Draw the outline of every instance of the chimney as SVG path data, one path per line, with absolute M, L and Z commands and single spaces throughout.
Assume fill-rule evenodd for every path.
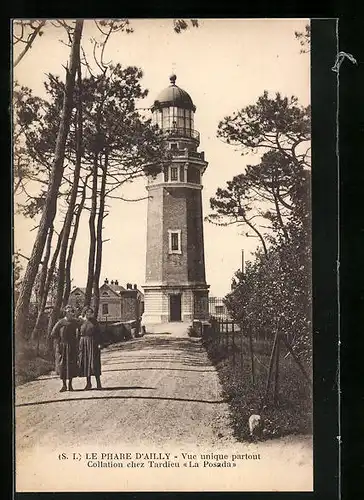
M 104 283 L 107 284 L 109 283 L 108 279 L 106 278 L 105 277 Z
M 118 280 L 115 280 L 115 285 L 118 285 Z
M 111 285 L 115 284 L 114 283 L 113 279 L 112 281 L 111 279 Z
M 134 290 L 137 290 L 137 284 L 134 284 Z

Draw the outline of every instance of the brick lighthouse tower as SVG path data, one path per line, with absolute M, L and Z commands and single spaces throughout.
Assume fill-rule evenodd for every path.
M 204 158 L 204 152 L 198 152 L 199 134 L 194 128 L 194 113 L 196 108 L 189 94 L 176 85 L 176 75 L 171 75 L 170 85 L 159 94 L 152 107 L 153 121 L 165 132 L 167 144 L 172 156 L 171 163 L 154 178 L 150 176 L 147 183 L 148 199 L 146 272 L 146 282 L 144 286 L 145 298 L 145 310 L 143 321 L 148 324 L 153 324 L 182 321 L 190 322 L 194 319 L 205 319 L 208 315 L 208 287 L 205 276 L 202 199 L 202 176 L 208 164 Z

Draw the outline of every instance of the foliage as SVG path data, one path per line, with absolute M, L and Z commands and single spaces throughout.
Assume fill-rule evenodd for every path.
M 185 30 L 188 29 L 189 25 L 187 20 L 183 19 L 174 19 L 173 22 L 173 27 L 175 32 L 179 34 L 180 33 Z M 197 27 L 199 26 L 198 21 L 197 19 L 190 19 L 191 27 Z
M 255 384 L 252 383 L 250 367 L 250 358 L 247 350 L 243 350 L 243 356 L 239 353 L 240 343 L 238 338 L 235 356 L 235 363 L 232 362 L 232 355 L 228 356 L 224 345 L 211 342 L 205 344 L 210 359 L 216 367 L 223 389 L 224 395 L 229 404 L 235 437 L 240 441 L 246 441 L 250 439 L 248 421 L 251 414 L 261 414 L 263 421 L 263 430 L 261 439 L 265 440 L 293 434 L 312 434 L 312 398 L 310 389 L 292 358 L 282 356 L 280 366 L 280 381 L 278 397 L 278 405 L 267 404 L 261 409 L 261 395 L 264 394 L 267 374 L 267 367 L 269 363 L 269 352 L 259 353 L 259 363 L 256 361 L 255 374 Z
M 311 307 L 311 259 L 310 216 L 307 191 L 301 189 L 302 202 L 295 205 L 288 218 L 286 228 L 288 239 L 282 239 L 278 231 L 274 232 L 270 239 L 270 245 L 265 252 L 257 249 L 254 262 L 247 262 L 244 274 L 237 271 L 233 284 L 233 290 L 226 298 L 226 304 L 233 317 L 243 322 L 254 334 L 270 331 L 272 336 L 277 328 L 288 338 L 297 354 L 307 360 L 311 359 L 312 340 Z
M 257 103 L 246 107 L 221 121 L 218 128 L 218 136 L 227 143 L 239 147 L 242 155 L 262 150 L 260 162 L 256 165 L 248 165 L 243 173 L 228 181 L 226 188 L 217 190 L 215 197 L 210 199 L 210 205 L 213 211 L 207 218 L 209 221 L 223 225 L 232 224 L 243 225 L 252 231 L 254 236 L 259 238 L 265 253 L 272 237 L 289 241 L 290 237 L 287 225 L 294 212 L 300 210 L 299 206 L 307 203 L 304 198 L 309 167 L 310 109 L 299 106 L 297 99 L 293 96 L 289 99 L 277 93 L 274 99 L 265 92 L 258 99 Z M 247 236 L 253 236 L 248 230 Z
M 49 75 L 46 83 L 47 99 L 41 99 L 32 95 L 32 91 L 24 86 L 14 90 L 15 127 L 14 154 L 15 193 L 19 188 L 27 197 L 25 205 L 17 207 L 23 214 L 33 218 L 39 215 L 40 219 L 35 241 L 20 290 L 15 313 L 16 333 L 23 336 L 29 310 L 31 296 L 50 227 L 62 211 L 57 200 L 62 195 L 68 204 L 66 217 L 63 222 L 64 235 L 59 256 L 59 283 L 54 314 L 58 314 L 58 305 L 62 299 L 65 268 L 64 263 L 72 260 L 72 251 L 66 257 L 71 221 L 67 214 L 73 215 L 75 206 L 74 192 L 78 196 L 79 167 L 82 161 L 83 171 L 81 177 L 85 188 L 88 178 L 92 177 L 92 197 L 100 196 L 97 230 L 97 248 L 95 278 L 96 289 L 101 262 L 102 224 L 104 215 L 105 198 L 123 183 L 145 173 L 153 175 L 161 169 L 161 151 L 162 140 L 148 120 L 143 119 L 136 110 L 135 100 L 145 97 L 146 93 L 138 84 L 142 74 L 138 68 L 121 69 L 120 65 L 105 64 L 104 53 L 106 44 L 110 36 L 117 31 L 133 32 L 127 19 L 95 20 L 96 27 L 102 36 L 102 42 L 92 39 L 94 64 L 92 68 L 81 45 L 84 21 L 79 19 L 73 21 L 57 20 L 53 21 L 35 20 L 14 22 L 14 44 L 25 45 L 14 62 L 15 67 L 30 49 L 35 38 L 43 36 L 43 27 L 46 23 L 65 29 L 70 49 L 64 84 L 59 78 Z M 30 181 L 36 181 L 44 185 L 36 194 L 28 192 L 26 184 Z M 179 32 L 187 28 L 184 20 L 175 20 L 174 29 Z M 81 77 L 82 65 L 90 75 L 86 78 Z M 101 188 L 98 192 L 99 168 L 102 172 Z M 97 206 L 93 203 L 93 216 L 96 212 Z M 197 26 L 197 20 L 192 20 L 192 26 Z M 78 236 L 76 229 L 71 238 Z M 76 86 L 76 72 L 79 80 Z M 85 106 L 79 106 L 80 99 Z M 95 69 L 101 73 L 95 75 Z M 84 110 L 84 116 L 79 119 Z
M 305 249 L 300 241 L 293 242 L 269 249 L 268 257 L 257 251 L 256 261 L 247 264 L 244 275 L 240 272 L 236 273 L 235 286 L 233 290 L 226 298 L 226 304 L 233 317 L 243 323 L 256 337 L 264 334 L 273 337 L 276 329 L 287 337 L 297 355 L 309 361 L 312 353 L 311 325 L 311 272 L 310 259 L 304 255 Z
M 301 46 L 300 54 L 301 53 L 308 53 L 310 50 L 311 32 L 310 25 L 306 25 L 305 27 L 305 31 L 303 32 L 295 32 L 295 37 L 299 42 Z
M 21 274 L 23 270 L 23 266 L 21 264 L 19 255 L 16 252 L 13 256 L 13 282 L 14 298 L 15 303 L 19 292 L 19 288 L 21 283 Z
M 17 342 L 15 352 L 15 385 L 18 386 L 50 372 L 54 369 L 54 365 L 51 352 L 49 350 L 46 341 L 42 339 L 39 344 L 23 339 L 17 339 Z
M 84 168 L 89 169 L 95 154 L 103 155 L 108 152 L 108 169 L 109 183 L 113 190 L 125 180 L 130 180 L 144 173 L 156 173 L 160 168 L 160 161 L 164 153 L 163 136 L 151 125 L 151 121 L 143 118 L 136 108 L 136 100 L 145 98 L 148 92 L 139 85 L 143 74 L 141 70 L 135 67 L 122 68 L 120 64 L 108 67 L 105 75 L 91 76 L 82 80 L 81 98 L 83 107 L 83 160 Z M 41 99 L 33 95 L 31 90 L 25 87 L 17 87 L 14 92 L 16 120 L 22 132 L 22 137 L 32 171 L 31 179 L 37 178 L 38 182 L 42 175 L 46 175 L 52 162 L 60 120 L 60 112 L 63 96 L 63 85 L 56 76 L 48 75 L 44 84 L 47 94 L 47 99 Z M 75 159 L 75 128 L 73 117 L 66 147 L 66 155 L 69 173 L 62 182 L 66 189 L 62 194 L 67 195 L 70 183 L 67 179 L 72 172 Z M 41 209 L 44 193 L 31 200 L 33 205 L 22 209 L 28 215 L 32 215 Z M 79 91 L 77 83 L 74 90 L 74 101 L 77 106 Z M 46 177 L 42 182 L 46 183 Z
M 297 354 L 307 360 L 311 358 L 311 308 L 310 201 L 310 172 L 309 168 L 310 110 L 299 105 L 294 95 L 289 99 L 277 93 L 273 100 L 266 91 L 255 104 L 246 107 L 219 123 L 218 136 L 228 143 L 241 148 L 242 154 L 262 151 L 260 162 L 255 165 L 248 165 L 243 173 L 228 181 L 226 188 L 217 190 L 215 197 L 210 200 L 212 211 L 207 220 L 224 225 L 231 224 L 245 225 L 250 231 L 245 235 L 258 237 L 262 246 L 256 250 L 254 261 L 247 263 L 245 273 L 237 272 L 233 281 L 233 290 L 226 298 L 226 304 L 232 317 L 242 323 L 256 336 L 265 336 L 269 331 L 272 337 L 277 329 L 288 338 Z
M 20 282 L 21 273 L 23 269 L 23 267 L 20 262 L 20 258 L 19 254 L 15 253 L 13 259 L 13 281 L 15 285 Z
M 306 163 L 307 151 L 299 152 L 299 146 L 310 139 L 310 108 L 298 106 L 298 100 L 295 96 L 283 97 L 278 91 L 274 99 L 270 98 L 268 92 L 264 91 L 255 104 L 249 105 L 230 116 L 225 117 L 218 125 L 218 136 L 229 144 L 241 146 L 242 155 L 261 148 L 278 151 L 296 164 Z

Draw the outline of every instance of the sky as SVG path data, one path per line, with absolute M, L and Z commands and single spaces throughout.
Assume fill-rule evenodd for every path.
M 224 143 L 216 136 L 219 121 L 241 108 L 254 103 L 266 89 L 272 97 L 277 92 L 287 96 L 295 95 L 303 106 L 310 104 L 310 54 L 300 54 L 300 46 L 294 35 L 295 31 L 303 31 L 308 19 L 199 20 L 199 27 L 177 34 L 173 30 L 173 21 L 169 19 L 130 20 L 133 34 L 116 33 L 110 38 L 105 53 L 105 60 L 139 67 L 145 72 L 141 84 L 150 91 L 142 105 L 149 108 L 160 91 L 169 85 L 169 76 L 174 72 L 177 76 L 176 84 L 189 93 L 196 107 L 194 128 L 200 132 L 201 140 L 199 151 L 204 151 L 209 165 L 203 177 L 203 208 L 205 217 L 210 213 L 209 199 L 234 176 L 243 172 L 247 164 L 259 163 L 259 155 L 242 155 L 238 149 Z M 113 199 L 109 205 L 110 214 L 105 220 L 103 258 L 101 279 L 118 279 L 120 284 L 131 282 L 143 286 L 145 278 L 147 200 L 129 203 Z M 248 261 L 259 242 L 255 238 L 244 236 L 245 230 L 234 225 L 223 227 L 204 222 L 206 277 L 211 296 L 223 296 L 229 291 L 232 277 L 241 266 L 241 255 L 243 250 Z M 42 37 L 37 39 L 32 48 L 15 69 L 14 78 L 21 84 L 32 88 L 35 94 L 43 98 L 45 74 L 51 73 L 64 79 L 64 70 L 69 54 L 69 48 L 59 40 L 63 37 L 62 29 L 47 24 Z M 73 286 L 85 286 L 87 274 L 88 236 L 87 220 L 83 219 L 78 237 L 72 268 Z M 14 220 L 14 248 L 29 257 L 37 230 L 30 231 L 38 223 L 15 213 Z M 140 179 L 123 188 L 120 194 L 129 200 L 146 196 L 145 179 Z M 89 38 L 99 36 L 93 20 L 87 20 L 84 27 L 83 42 L 86 53 L 90 52 Z

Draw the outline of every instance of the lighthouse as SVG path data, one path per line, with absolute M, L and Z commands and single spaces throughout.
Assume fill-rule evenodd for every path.
M 206 319 L 208 315 L 208 290 L 210 286 L 206 284 L 204 246 L 202 196 L 202 178 L 208 164 L 204 156 L 204 152 L 199 152 L 200 134 L 194 128 L 194 115 L 196 108 L 189 94 L 176 85 L 176 75 L 171 75 L 170 85 L 159 94 L 152 107 L 153 122 L 165 133 L 167 147 L 170 151 L 170 161 L 156 177 L 149 176 L 146 188 L 148 192 L 146 274 L 144 289 L 145 310 L 143 320 L 147 324 L 156 324 L 174 322 L 190 322 L 194 319 Z

